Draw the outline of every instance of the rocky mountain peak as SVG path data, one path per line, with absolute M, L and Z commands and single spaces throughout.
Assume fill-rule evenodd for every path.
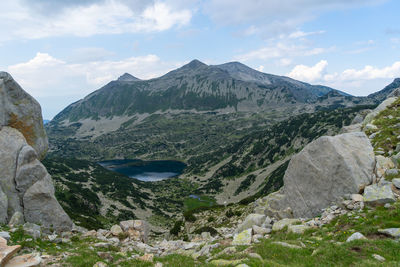
M 208 66 L 204 63 L 196 59 L 193 60 L 189 63 L 185 65 L 182 67 L 180 68 L 183 69 L 197 69 L 202 67 L 206 67 Z
M 137 81 L 141 80 L 128 73 L 124 73 L 124 74 L 120 76 L 117 80 L 120 81 Z

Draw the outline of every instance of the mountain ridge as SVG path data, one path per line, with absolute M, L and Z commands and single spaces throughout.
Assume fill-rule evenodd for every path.
M 296 106 L 300 104 L 314 103 L 320 98 L 333 90 L 347 97 L 346 93 L 324 86 L 310 84 L 294 80 L 288 77 L 263 73 L 255 70 L 239 62 L 231 62 L 219 65 L 207 65 L 197 60 L 193 60 L 189 63 L 160 77 L 148 80 L 140 80 L 129 74 L 124 74 L 120 78 L 109 83 L 80 100 L 67 107 L 52 119 L 59 122 L 69 118 L 69 122 L 87 118 L 97 119 L 101 117 L 108 117 L 148 113 L 153 113 L 157 111 L 174 110 L 219 111 L 228 109 L 230 111 L 256 112 L 270 109 L 271 107 Z

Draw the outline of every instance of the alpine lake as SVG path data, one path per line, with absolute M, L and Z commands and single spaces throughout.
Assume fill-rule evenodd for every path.
M 132 178 L 147 182 L 151 182 L 158 181 L 178 176 L 183 173 L 184 169 L 186 168 L 186 164 L 182 162 L 178 161 L 170 160 L 165 160 L 145 161 L 138 159 L 118 159 L 114 160 L 101 161 L 97 163 L 106 169 L 120 173 Z

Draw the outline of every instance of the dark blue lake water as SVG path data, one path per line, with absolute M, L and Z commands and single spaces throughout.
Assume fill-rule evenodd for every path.
M 165 160 L 153 161 L 144 161 L 137 159 L 125 159 L 123 160 L 112 160 L 97 162 L 102 166 L 107 169 L 113 171 L 123 174 L 132 178 L 135 178 L 142 181 L 158 181 L 180 175 L 186 167 L 185 163 L 178 161 Z

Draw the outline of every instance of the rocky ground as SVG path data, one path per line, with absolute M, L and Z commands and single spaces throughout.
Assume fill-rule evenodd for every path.
M 9 246 L 22 246 L 21 253 L 34 255 L 41 260 L 41 266 L 378 266 L 398 266 L 400 256 L 397 252 L 400 248 L 400 202 L 394 202 L 397 197 L 389 198 L 376 198 L 378 202 L 388 202 L 382 206 L 375 206 L 362 195 L 354 194 L 337 206 L 333 206 L 325 210 L 321 216 L 309 220 L 297 219 L 285 219 L 277 221 L 261 214 L 250 214 L 238 225 L 232 228 L 215 228 L 218 233 L 215 237 L 207 232 L 192 236 L 190 241 L 148 239 L 147 224 L 142 221 L 124 221 L 108 230 L 89 231 L 79 228 L 59 234 L 47 234 L 40 231 L 40 227 L 30 224 L 17 227 L 3 226 L 0 236 L 9 239 Z

